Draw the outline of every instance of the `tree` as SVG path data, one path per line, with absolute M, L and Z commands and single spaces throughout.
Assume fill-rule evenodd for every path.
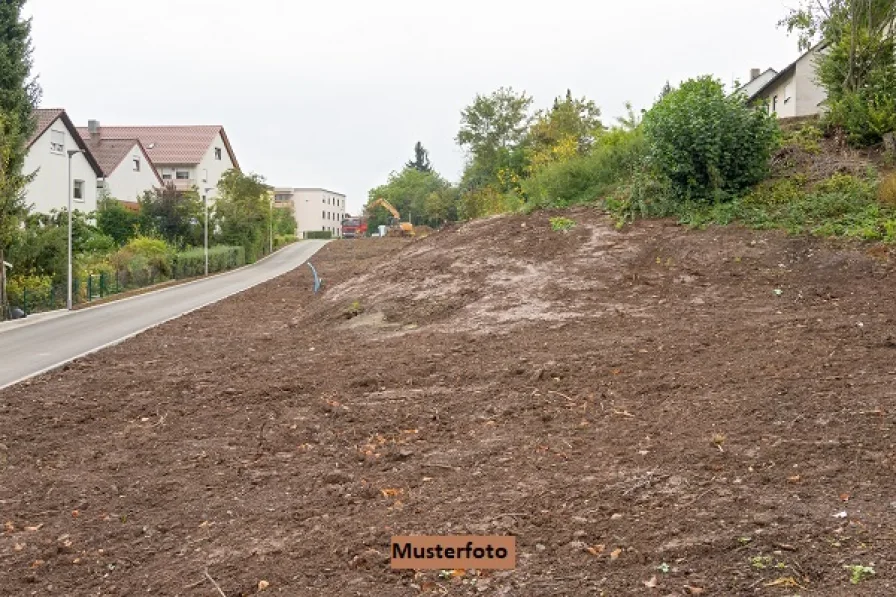
M 495 152 L 500 148 L 507 149 L 519 144 L 523 140 L 531 119 L 529 112 L 533 99 L 524 92 L 518 94 L 511 88 L 502 87 L 488 96 L 477 95 L 473 103 L 462 111 L 461 126 L 456 138 L 457 142 L 474 154 L 486 152 Z
M 444 200 L 444 196 L 438 194 L 451 186 L 435 172 L 424 172 L 411 167 L 407 167 L 401 171 L 391 173 L 386 184 L 370 190 L 368 195 L 370 204 L 381 197 L 386 200 L 398 210 L 402 218 L 416 224 L 424 224 L 437 225 L 446 219 L 451 209 L 434 208 L 430 201 L 438 203 Z M 387 224 L 391 216 L 380 208 L 369 214 L 368 229 L 373 230 L 378 224 Z M 437 197 L 431 197 L 435 193 Z
M 247 261 L 251 263 L 257 260 L 263 253 L 268 234 L 270 211 L 269 188 L 263 177 L 255 173 L 245 174 L 232 168 L 223 174 L 218 184 L 219 196 L 215 203 L 215 216 L 220 229 L 219 240 L 225 244 L 243 246 Z
M 140 220 L 140 215 L 126 208 L 122 203 L 105 193 L 98 201 L 98 209 L 96 215 L 97 226 L 100 232 L 112 238 L 118 246 L 122 246 L 137 234 Z
M 32 176 L 22 173 L 26 154 L 26 144 L 36 125 L 33 119 L 33 110 L 40 99 L 40 88 L 36 80 L 31 75 L 32 60 L 31 31 L 31 21 L 22 19 L 21 12 L 26 0 L 6 0 L 0 4 L 0 314 L 5 313 L 6 303 L 5 289 L 6 269 L 3 265 L 6 252 L 11 243 L 19 222 L 27 211 L 23 192 Z
M 432 166 L 427 151 L 419 140 L 416 144 L 414 149 L 415 153 L 415 158 L 406 164 L 406 168 L 413 168 L 421 172 L 432 172 Z
M 172 245 L 179 248 L 200 244 L 202 219 L 204 215 L 203 205 L 196 190 L 179 191 L 170 183 L 163 188 L 145 192 L 139 200 L 140 210 L 140 226 L 143 233 L 155 233 Z
M 708 76 L 686 82 L 659 102 L 645 114 L 642 125 L 648 146 L 648 158 L 655 171 L 668 180 L 679 200 L 726 200 L 761 180 L 766 175 L 771 154 L 777 143 L 779 132 L 776 118 L 765 111 L 751 108 L 742 95 L 725 96 L 723 84 Z
M 799 8 L 791 10 L 779 24 L 791 32 L 798 32 L 800 49 L 807 49 L 818 43 L 824 47 L 817 60 L 817 81 L 825 88 L 828 98 L 828 123 L 845 130 L 853 143 L 866 145 L 875 143 L 896 129 L 896 26 L 896 0 L 816 0 L 812 2 L 805 1 Z
M 595 138 L 604 128 L 600 119 L 601 111 L 593 102 L 584 98 L 579 99 L 573 98 L 571 91 L 567 90 L 565 99 L 555 98 L 551 111 L 538 111 L 528 133 L 529 171 L 535 171 L 551 162 L 567 160 L 577 155 L 584 155 L 590 150 Z

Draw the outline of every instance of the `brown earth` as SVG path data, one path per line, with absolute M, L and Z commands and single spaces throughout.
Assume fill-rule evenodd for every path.
M 485 595 L 896 595 L 896 437 L 896 307 L 892 253 L 880 248 L 835 247 L 812 240 L 729 228 L 690 232 L 665 222 L 645 222 L 619 233 L 595 211 L 564 212 L 578 223 L 569 233 L 552 232 L 547 214 L 492 218 L 418 240 L 386 239 L 332 242 L 313 260 L 325 279 L 324 293 L 314 296 L 307 267 L 0 394 L 0 595 L 254 595 L 265 580 L 265 594 L 340 596 Z M 389 536 L 403 534 L 511 534 L 517 536 L 518 568 L 510 572 L 469 572 L 444 579 L 437 574 L 389 571 Z M 873 566 L 876 574 L 853 586 L 847 565 Z

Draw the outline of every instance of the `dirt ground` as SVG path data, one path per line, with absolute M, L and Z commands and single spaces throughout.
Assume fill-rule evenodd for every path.
M 578 223 L 569 233 L 551 231 L 548 214 L 492 218 L 415 240 L 383 239 L 332 242 L 313 260 L 325 280 L 323 293 L 314 296 L 307 267 L 0 394 L 0 595 L 125 595 L 238 596 L 262 593 L 302 596 L 795 595 L 896 595 L 896 289 L 892 253 L 878 247 L 836 247 L 817 241 L 734 229 L 685 230 L 666 222 L 645 222 L 618 232 L 595 210 L 564 212 Z M 511 534 L 517 536 L 518 568 L 507 572 L 422 573 L 389 571 L 389 536 L 415 534 Z

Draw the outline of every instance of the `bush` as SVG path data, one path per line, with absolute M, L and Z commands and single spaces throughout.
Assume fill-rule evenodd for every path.
M 852 145 L 863 146 L 873 145 L 882 141 L 883 135 L 896 130 L 896 89 L 892 92 L 878 92 L 868 89 L 864 89 L 857 92 L 846 93 L 841 99 L 830 102 L 830 108 L 826 120 L 829 126 L 842 129 L 846 132 L 847 139 Z
M 656 173 L 669 181 L 670 189 L 679 201 L 729 200 L 767 176 L 770 156 L 778 143 L 780 133 L 776 118 L 762 110 L 753 109 L 747 105 L 743 96 L 738 94 L 726 97 L 721 83 L 710 76 L 684 82 L 682 86 L 663 97 L 644 117 L 643 126 L 648 148 L 649 163 Z
M 45 275 L 10 276 L 7 280 L 7 294 L 10 306 L 20 308 L 28 314 L 32 313 L 42 307 L 49 307 L 53 302 L 53 277 Z
M 292 243 L 296 242 L 297 238 L 295 234 L 278 234 L 274 236 L 274 246 L 275 250 Z
M 878 198 L 881 203 L 896 208 L 896 174 L 890 174 L 881 181 L 878 188 Z
M 332 239 L 332 231 L 307 231 L 303 234 L 305 239 Z
M 228 246 L 220 245 L 209 248 L 209 273 L 216 273 L 245 265 L 245 249 L 240 246 Z M 174 259 L 174 274 L 176 278 L 183 278 L 204 275 L 205 267 L 205 253 L 204 248 L 196 248 L 177 253 Z
M 631 130 L 615 129 L 600 136 L 589 154 L 564 161 L 550 163 L 521 184 L 530 207 L 561 207 L 600 199 L 631 179 L 638 168 L 642 166 L 647 147 L 640 129 Z

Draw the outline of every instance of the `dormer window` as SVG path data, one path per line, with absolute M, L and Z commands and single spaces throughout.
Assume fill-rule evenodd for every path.
M 138 173 L 141 169 L 140 159 L 138 158 L 134 158 L 133 161 L 133 170 Z
M 219 160 L 218 161 L 222 160 L 222 149 L 217 147 L 215 149 L 215 160 Z

